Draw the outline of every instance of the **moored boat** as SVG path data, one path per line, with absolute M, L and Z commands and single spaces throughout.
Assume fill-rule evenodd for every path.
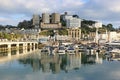
M 70 54 L 75 54 L 75 49 L 71 46 L 67 49 L 67 53 Z

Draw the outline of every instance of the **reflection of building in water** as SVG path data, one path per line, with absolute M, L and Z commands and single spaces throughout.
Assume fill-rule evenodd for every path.
M 42 71 L 45 72 L 50 72 L 50 66 L 49 57 L 46 55 L 41 55 L 41 59 Z
M 98 53 L 97 51 L 96 56 L 95 62 L 97 63 L 101 63 L 102 65 L 102 58 L 99 57 Z
M 43 72 L 50 72 L 51 69 L 53 73 L 57 73 L 60 72 L 60 64 L 61 62 L 59 57 L 57 56 L 51 56 L 47 55 L 45 56 L 43 55 L 41 59 L 41 63 Z
M 91 64 L 95 63 L 95 56 L 93 55 L 87 55 L 87 63 Z
M 68 55 L 67 59 L 67 63 L 66 70 L 76 69 L 80 68 L 81 64 L 81 53 L 74 55 Z
M 43 63 L 42 66 L 42 71 L 45 72 L 50 72 L 50 63 Z
M 38 59 L 33 59 L 32 65 L 33 69 L 33 71 L 39 71 L 41 66 L 40 65 L 40 60 Z
M 39 71 L 41 66 L 40 64 L 40 60 L 39 59 L 29 58 L 25 57 L 18 60 L 18 61 L 23 64 L 28 65 L 30 65 L 33 69 L 33 71 Z
M 89 64 L 102 63 L 102 57 L 99 57 L 99 54 L 97 52 L 93 55 L 86 55 L 85 54 L 83 63 L 85 64 Z
M 60 62 L 56 63 L 51 64 L 51 68 L 53 73 L 59 73 L 60 71 Z
M 118 50 L 118 49 L 114 50 L 113 50 L 107 54 L 106 55 L 106 59 L 109 61 L 114 61 L 112 60 L 119 61 L 120 61 L 120 54 Z

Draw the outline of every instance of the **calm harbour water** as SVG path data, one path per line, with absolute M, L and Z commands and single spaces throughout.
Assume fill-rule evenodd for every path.
M 75 55 L 58 55 L 54 56 L 40 55 L 40 54 L 38 51 L 37 53 L 25 55 L 26 56 L 19 56 L 17 59 L 16 55 L 13 59 L 3 61 L 1 57 L 0 60 L 0 80 L 120 80 L 120 62 L 118 61 L 107 61 L 107 60 L 102 58 L 102 57 L 97 55 L 91 56 L 90 55 L 88 56 L 81 53 L 79 53 Z

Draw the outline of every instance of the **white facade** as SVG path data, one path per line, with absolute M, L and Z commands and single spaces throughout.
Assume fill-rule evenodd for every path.
M 38 41 L 39 37 L 40 30 L 36 29 L 25 29 L 27 30 L 22 30 L 19 32 L 25 36 L 23 38 L 26 40 L 33 40 Z
M 110 42 L 115 41 L 120 41 L 120 33 L 118 33 L 114 31 L 115 32 L 109 32 L 106 34 L 100 34 L 100 39 L 103 39 Z
M 96 23 L 92 25 L 93 27 L 98 28 L 102 27 L 102 23 L 100 22 L 94 22 Z
M 109 42 L 111 42 L 117 40 L 117 32 L 109 32 L 108 34 L 109 38 Z
M 80 18 L 76 18 L 71 15 L 68 15 L 66 14 L 62 16 L 63 20 L 67 22 L 66 23 L 67 28 L 77 28 L 81 27 L 81 19 Z
M 111 42 L 114 41 L 120 41 L 120 33 L 114 32 L 110 32 L 109 35 L 109 39 Z
M 71 38 L 69 36 L 65 35 L 57 35 L 56 38 L 57 40 L 61 40 L 65 41 L 66 40 L 70 40 Z
M 66 20 L 67 28 L 77 28 L 81 27 L 81 19 L 77 18 L 70 18 L 72 19 L 68 19 Z
M 64 22 L 65 21 L 69 19 L 72 19 L 74 17 L 71 15 L 64 15 L 63 18 Z
M 49 36 L 40 36 L 39 38 L 39 42 L 44 44 L 48 44 L 47 43 L 49 39 Z
M 100 34 L 99 38 L 102 39 L 106 39 L 104 40 L 108 39 L 108 35 L 106 34 Z
M 120 33 L 117 33 L 117 40 L 120 41 Z

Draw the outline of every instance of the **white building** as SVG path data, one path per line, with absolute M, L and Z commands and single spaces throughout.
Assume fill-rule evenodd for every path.
M 71 15 L 64 15 L 63 18 L 64 22 L 65 21 L 69 19 L 72 19 L 74 17 Z
M 110 32 L 108 33 L 109 41 L 110 42 L 118 40 L 117 39 L 117 32 L 113 31 L 115 32 Z
M 92 26 L 96 28 L 101 28 L 102 27 L 102 23 L 100 22 L 95 22 Z
M 71 18 L 66 20 L 67 28 L 77 28 L 81 27 L 81 19 L 77 18 Z
M 109 40 L 108 35 L 109 34 L 104 33 L 103 34 L 99 34 L 99 43 L 105 43 L 109 41 L 108 38 Z
M 39 37 L 40 30 L 36 29 L 25 29 L 24 31 L 24 29 L 19 32 L 23 35 L 24 35 L 23 39 L 26 40 L 31 40 L 38 41 Z
M 65 14 L 61 16 L 62 20 L 64 20 L 66 23 L 67 28 L 77 28 L 81 27 L 81 21 L 83 21 L 79 18 L 75 17 L 72 16 L 74 15 L 68 15 L 66 11 Z
M 66 35 L 57 35 L 56 38 L 58 40 L 62 40 L 63 41 L 72 39 L 68 36 Z
M 108 32 L 105 34 L 100 34 L 100 39 L 103 39 L 110 42 L 115 41 L 120 41 L 120 33 L 118 33 L 114 31 L 112 32 Z
M 99 34 L 99 39 L 103 39 L 107 40 L 108 38 L 108 34 Z
M 120 41 L 120 33 L 117 33 L 117 40 Z

